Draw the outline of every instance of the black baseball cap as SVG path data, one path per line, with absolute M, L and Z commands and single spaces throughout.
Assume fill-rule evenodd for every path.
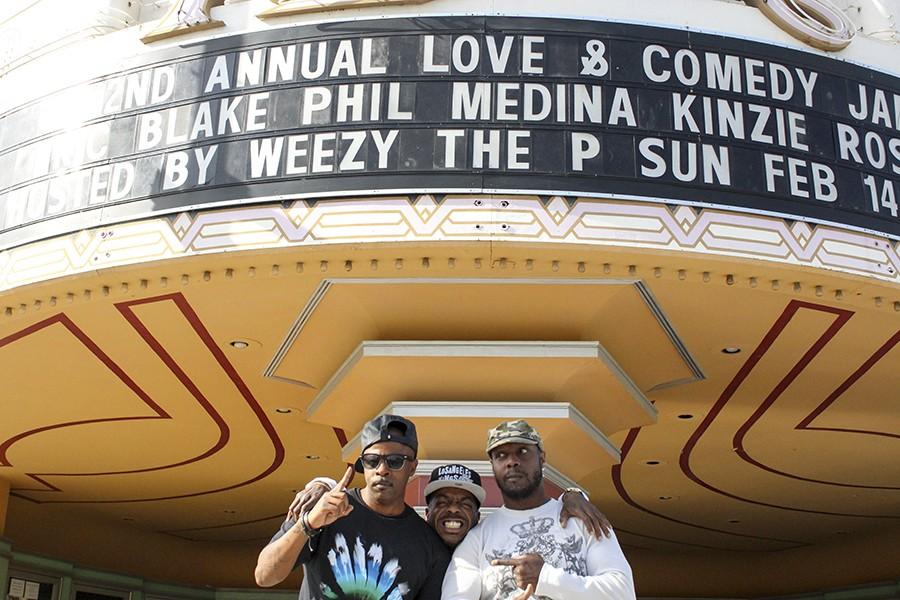
M 417 453 L 418 447 L 416 428 L 414 423 L 403 417 L 395 415 L 385 414 L 377 417 L 366 424 L 363 429 L 361 436 L 362 452 L 378 442 L 389 441 L 405 445 L 412 449 L 414 457 Z M 363 472 L 361 463 L 357 461 L 356 468 L 357 472 Z

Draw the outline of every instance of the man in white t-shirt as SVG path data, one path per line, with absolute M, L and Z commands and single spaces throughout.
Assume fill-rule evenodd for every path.
M 441 600 L 517 600 L 532 595 L 537 598 L 551 600 L 635 600 L 635 593 L 631 570 L 614 535 L 595 539 L 579 520 L 569 520 L 564 527 L 559 524 L 560 503 L 545 494 L 542 473 L 545 457 L 540 436 L 527 422 L 519 420 L 502 423 L 488 433 L 487 452 L 505 504 L 472 529 L 455 551 L 443 583 Z

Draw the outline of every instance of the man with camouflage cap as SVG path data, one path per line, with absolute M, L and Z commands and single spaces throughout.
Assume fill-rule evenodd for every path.
M 505 504 L 472 529 L 455 551 L 443 583 L 442 600 L 508 600 L 533 595 L 539 598 L 559 600 L 603 599 L 634 600 L 635 594 L 631 570 L 614 535 L 594 538 L 580 520 L 570 520 L 563 526 L 560 522 L 560 502 L 545 495 L 542 472 L 545 459 L 542 441 L 537 431 L 523 420 L 503 422 L 488 433 L 487 452 Z

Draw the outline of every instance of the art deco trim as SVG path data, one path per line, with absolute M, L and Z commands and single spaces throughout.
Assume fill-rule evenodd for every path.
M 287 206 L 277 203 L 185 213 L 80 232 L 0 252 L 0 290 L 116 266 L 227 251 L 331 245 L 335 244 L 455 242 L 490 240 L 496 242 L 561 243 L 687 252 L 819 268 L 900 283 L 898 244 L 880 236 L 772 217 L 664 204 L 579 198 L 521 196 L 455 195 L 438 200 L 429 195 L 382 198 L 352 198 L 314 203 L 299 200 Z

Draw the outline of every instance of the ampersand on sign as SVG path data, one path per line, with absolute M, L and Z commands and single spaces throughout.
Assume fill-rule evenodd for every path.
M 609 70 L 609 65 L 605 55 L 606 46 L 601 40 L 592 39 L 585 44 L 586 51 L 588 56 L 581 56 L 582 69 L 580 74 L 585 75 L 590 75 L 600 77 L 605 76 Z

